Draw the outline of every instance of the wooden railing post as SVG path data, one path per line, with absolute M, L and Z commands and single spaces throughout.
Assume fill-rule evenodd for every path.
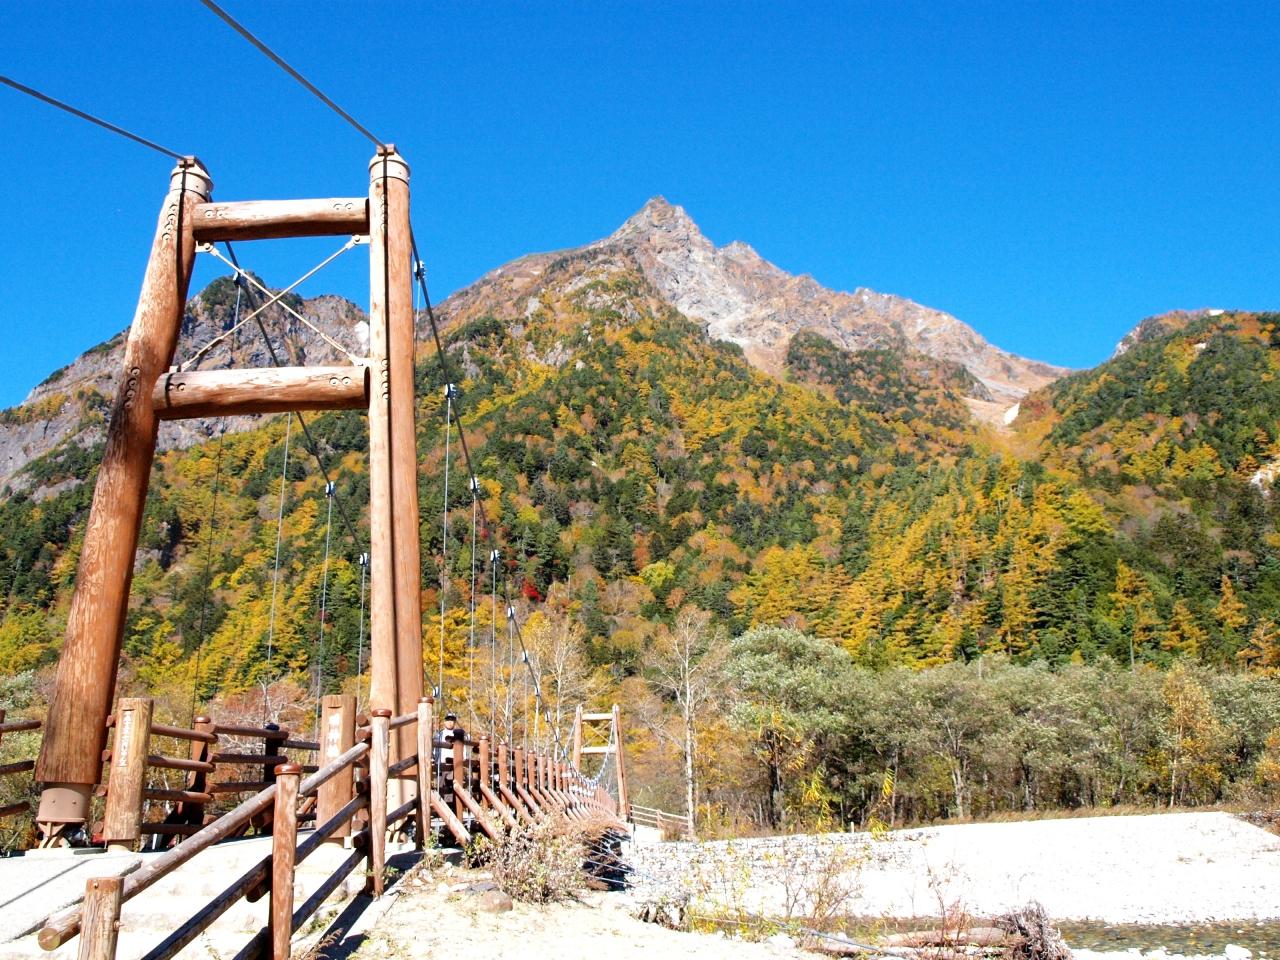
M 612 708 L 612 715 L 614 746 L 614 757 L 616 765 L 618 797 L 618 812 L 620 819 L 629 820 L 629 801 L 624 760 L 624 738 L 619 705 L 614 704 Z
M 584 713 L 583 708 L 580 703 L 576 708 L 573 726 L 572 753 L 572 764 L 575 769 L 581 769 L 581 763 L 584 729 L 583 731 Z
M 390 740 L 390 720 L 392 713 L 390 709 L 371 710 L 370 791 L 370 863 L 372 888 L 374 896 L 382 896 L 385 880 L 385 849 L 387 829 L 388 775 Z
M 78 960 L 115 960 L 123 886 L 123 878 L 119 876 L 89 878 L 86 882 L 81 925 L 81 939 L 78 952 Z
M 416 769 L 418 791 L 417 824 L 417 849 L 423 849 L 432 824 L 431 805 L 431 792 L 435 785 L 432 775 L 434 759 L 433 740 L 433 697 L 424 697 L 419 700 L 417 707 L 416 741 L 418 762 Z
M 493 780 L 489 734 L 481 734 L 478 739 L 479 783 L 492 790 Z
M 498 744 L 497 757 L 497 775 L 499 784 L 503 789 L 510 790 L 512 786 L 510 778 L 508 751 L 508 746 L 504 741 Z
M 302 766 L 292 763 L 278 765 L 274 769 L 276 788 L 273 819 L 271 883 L 269 925 L 271 942 L 272 960 L 289 960 L 291 943 L 297 833 L 297 803 Z
M 322 704 L 318 766 L 322 768 L 354 746 L 356 699 L 353 695 L 325 695 Z M 321 785 L 317 793 L 316 825 L 325 823 L 354 797 L 354 769 L 349 767 Z M 347 821 L 333 833 L 330 842 L 340 843 L 351 833 L 351 822 Z
M 189 824 L 202 825 L 204 818 L 204 803 L 197 801 L 183 801 L 180 805 L 179 809 L 184 821 Z M 190 749 L 190 759 L 202 763 L 210 762 L 215 745 L 198 739 L 192 739 Z M 208 782 L 207 770 L 191 770 L 186 781 L 186 791 L 205 794 Z M 196 732 L 214 734 L 212 718 L 205 716 L 198 716 L 193 719 L 192 727 Z
M 452 742 L 454 807 L 456 815 L 460 820 L 464 820 L 466 811 L 465 805 L 460 795 L 460 791 L 466 789 L 467 775 L 466 761 L 464 755 L 466 748 L 461 738 L 455 738 Z
M 132 850 L 141 835 L 142 811 L 153 708 L 153 700 L 145 698 L 121 698 L 117 707 L 104 821 L 103 836 L 109 850 Z

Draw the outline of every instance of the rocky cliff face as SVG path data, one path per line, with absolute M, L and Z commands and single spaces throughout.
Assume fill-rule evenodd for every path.
M 39 498 L 71 481 L 48 487 L 22 469 L 67 442 L 88 448 L 103 442 L 118 374 L 122 368 L 126 333 L 121 333 L 88 351 L 34 388 L 22 405 L 0 413 L 0 493 L 26 491 Z M 227 277 L 214 282 L 188 304 L 175 361 L 181 363 L 203 345 L 232 326 L 235 296 L 233 284 Z M 351 302 L 331 295 L 308 300 L 294 298 L 289 302 L 328 335 L 358 356 L 367 352 L 367 324 L 364 313 Z M 264 313 L 264 323 L 281 363 L 344 362 L 334 349 L 306 327 L 273 306 Z M 257 326 L 252 322 L 202 356 L 198 369 L 272 366 L 272 361 Z M 189 446 L 214 435 L 222 421 L 192 420 L 161 423 L 158 442 L 161 449 Z M 225 419 L 229 431 L 249 429 L 261 421 L 258 415 Z M 246 300 L 241 316 L 249 314 Z
M 1068 371 L 1062 368 L 1027 359 L 995 347 L 959 319 L 901 297 L 860 288 L 851 293 L 828 290 L 808 275 L 791 275 L 760 257 L 751 247 L 738 241 L 718 248 L 706 238 L 682 208 L 655 197 L 610 236 L 590 246 L 595 248 L 620 246 L 634 254 L 655 286 L 682 312 L 705 323 L 711 336 L 739 344 L 753 363 L 775 374 L 781 370 L 790 338 L 799 330 L 811 330 L 850 351 L 874 348 L 909 350 L 966 367 L 990 396 L 978 396 L 1007 406 Z

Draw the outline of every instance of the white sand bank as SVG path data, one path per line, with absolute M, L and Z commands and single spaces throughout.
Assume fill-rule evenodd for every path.
M 709 854 L 756 871 L 746 903 L 760 912 L 777 913 L 783 894 L 775 872 L 779 861 L 802 860 L 816 843 L 832 843 L 865 855 L 849 911 L 866 916 L 938 916 L 944 906 L 959 902 L 973 915 L 990 916 L 1037 899 L 1056 920 L 1096 920 L 1112 923 L 1172 923 L 1280 918 L 1280 838 L 1224 812 L 1082 818 L 948 826 L 895 832 L 877 842 L 864 835 L 774 838 L 703 844 L 697 852 L 689 844 L 664 844 L 636 849 L 638 869 L 665 879 L 679 876 L 686 859 Z

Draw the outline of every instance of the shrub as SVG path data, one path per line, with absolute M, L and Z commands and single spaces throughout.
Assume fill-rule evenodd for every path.
M 582 869 L 585 853 L 582 833 L 564 822 L 553 821 L 532 826 L 511 830 L 497 841 L 480 841 L 480 849 L 498 886 L 514 900 L 532 903 L 549 903 L 571 899 L 582 889 L 584 879 Z

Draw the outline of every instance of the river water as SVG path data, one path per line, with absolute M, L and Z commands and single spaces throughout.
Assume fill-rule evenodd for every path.
M 1057 924 L 1070 947 L 1099 951 L 1124 951 L 1137 948 L 1145 952 L 1162 949 L 1171 954 L 1198 955 L 1220 955 L 1230 943 L 1250 950 L 1255 958 L 1280 959 L 1280 921 L 1199 923 L 1183 925 L 1105 924 L 1094 922 L 1066 921 Z

